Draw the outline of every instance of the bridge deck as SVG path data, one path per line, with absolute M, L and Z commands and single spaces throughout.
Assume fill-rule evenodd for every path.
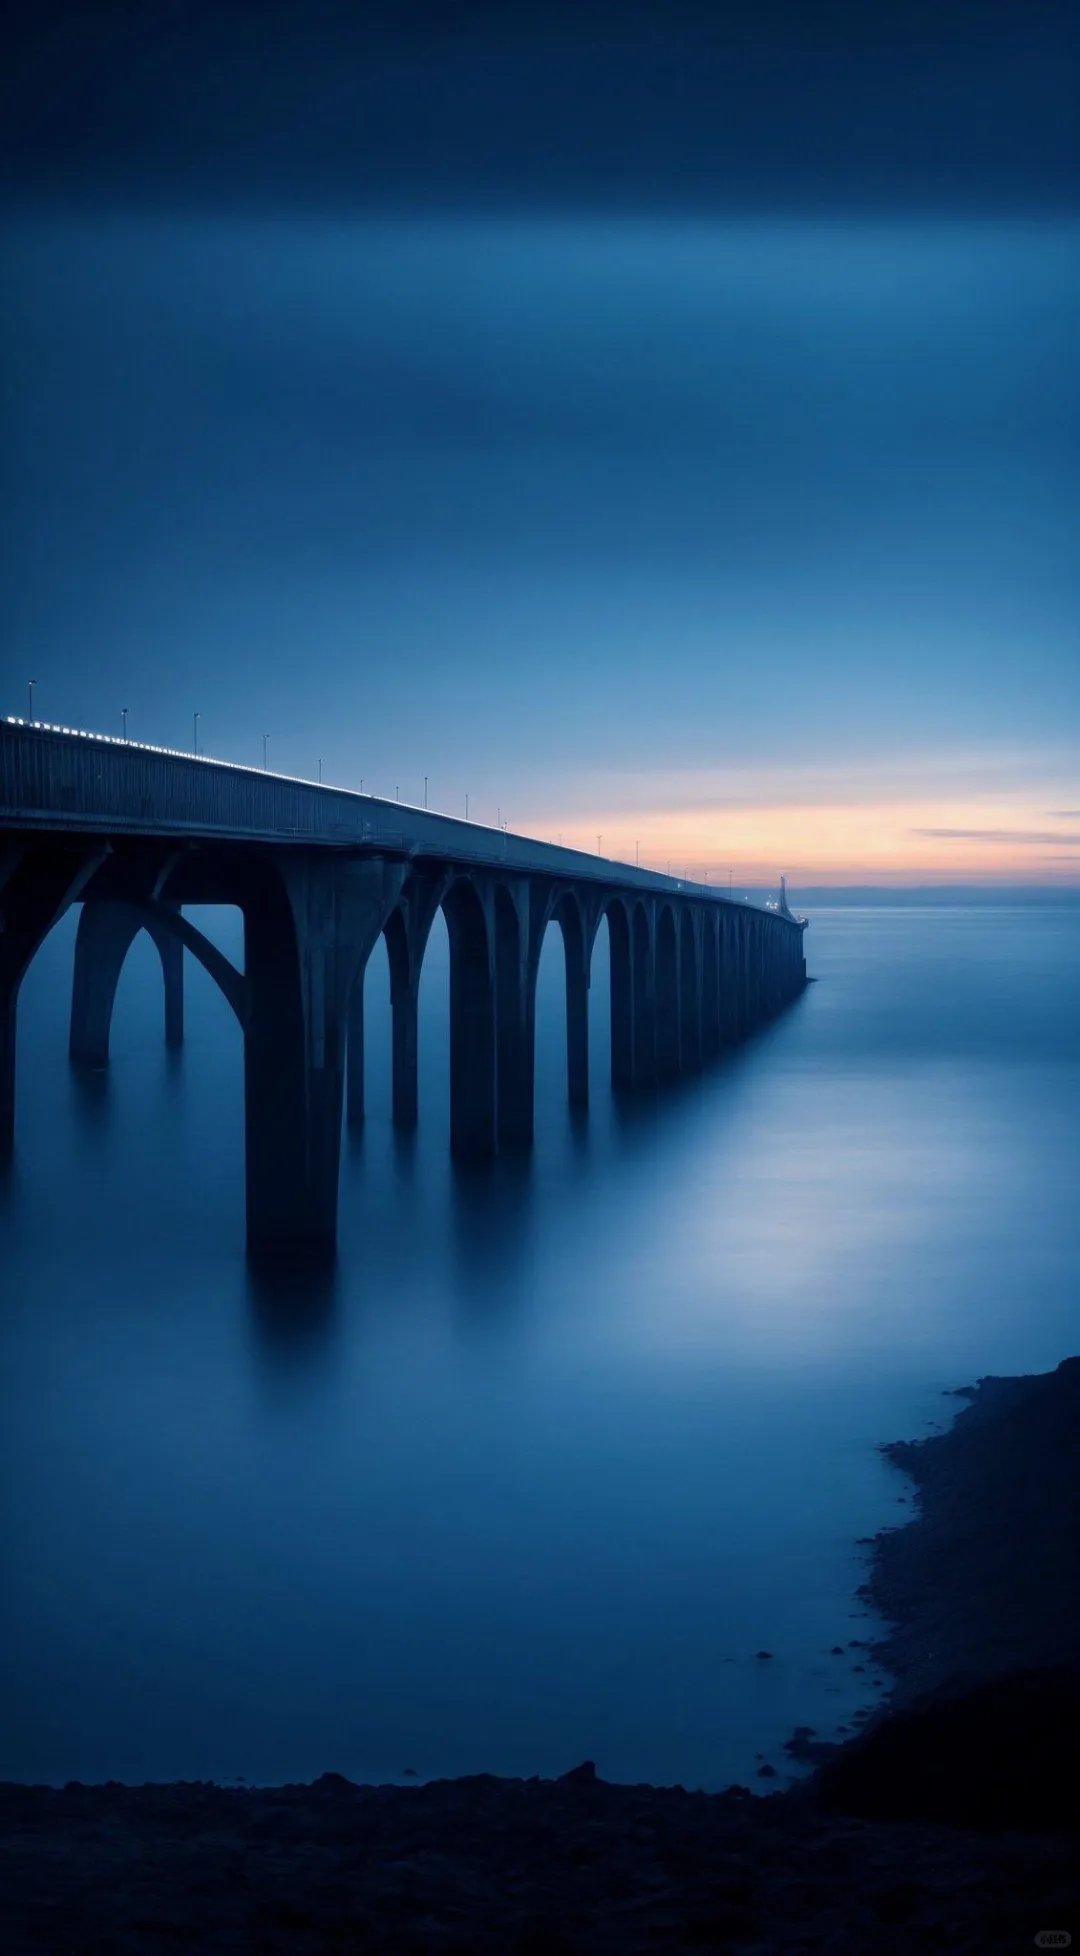
M 77 730 L 10 719 L 0 722 L 0 827 L 271 842 L 367 851 L 410 858 L 420 856 L 656 893 L 675 893 L 746 910 L 747 900 L 731 898 L 710 886 L 377 797 L 231 763 Z

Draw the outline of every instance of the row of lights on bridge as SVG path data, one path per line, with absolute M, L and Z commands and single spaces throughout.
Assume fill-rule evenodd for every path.
M 196 709 L 193 713 L 193 755 L 199 758 L 199 724 L 202 713 Z M 29 723 L 35 726 L 34 693 L 38 682 L 29 680 L 28 688 Z M 128 708 L 123 706 L 120 710 L 122 725 L 122 742 L 128 742 Z M 263 771 L 268 772 L 268 744 L 270 735 L 264 732 L 262 736 L 263 748 Z M 150 751 L 177 755 L 183 751 L 144 743 L 135 743 L 139 745 L 150 745 Z M 429 809 L 429 777 L 424 775 L 423 808 Z M 508 825 L 502 818 L 500 808 L 497 813 L 497 827 L 505 835 Z M 319 786 L 323 784 L 323 764 L 321 756 L 317 761 Z M 640 841 L 635 841 L 635 866 L 640 868 Z M 464 796 L 465 820 L 469 821 L 469 793 Z M 602 831 L 596 836 L 598 857 L 602 855 Z M 691 881 L 690 866 L 683 871 L 683 880 Z M 670 859 L 665 870 L 668 876 L 672 876 L 672 867 Z M 729 896 L 732 892 L 732 872 L 729 871 Z M 400 789 L 395 786 L 395 802 L 400 799 Z M 361 776 L 359 792 L 364 794 L 364 780 Z M 703 871 L 703 880 L 708 883 L 708 868 Z M 563 847 L 561 832 L 558 836 L 558 846 Z M 75 729 L 59 728 L 60 732 L 73 732 Z

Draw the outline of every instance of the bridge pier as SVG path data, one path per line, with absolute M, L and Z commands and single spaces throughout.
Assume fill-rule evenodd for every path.
M 618 1092 L 632 1088 L 634 1080 L 633 994 L 632 958 L 629 920 L 621 902 L 614 902 L 607 907 L 609 955 L 611 1070 L 612 1089 Z
M 182 1045 L 184 1021 L 183 990 L 183 944 L 177 936 L 145 918 L 134 905 L 122 900 L 102 899 L 83 903 L 76 939 L 69 1041 L 70 1058 L 76 1063 L 102 1067 L 108 1063 L 111 1022 L 117 986 L 130 946 L 141 929 L 147 929 L 161 960 L 164 984 L 166 1045 L 172 1049 Z
M 718 1055 L 721 1044 L 720 991 L 720 975 L 717 920 L 707 913 L 702 917 L 701 932 L 701 1052 L 703 1061 L 708 1062 Z
M 451 1152 L 460 1158 L 483 1159 L 494 1154 L 496 1146 L 496 1035 L 495 990 L 488 918 L 475 886 L 461 878 L 452 885 L 444 905 L 450 948 L 450 1050 Z
M 563 940 L 566 1008 L 568 1100 L 571 1107 L 582 1109 L 589 1105 L 589 1026 L 590 940 L 584 925 L 580 908 L 574 899 L 568 897 L 556 905 L 553 915 L 560 925 Z
M 248 1248 L 252 1255 L 332 1255 L 335 1248 L 347 1026 L 356 981 L 400 886 L 401 874 L 377 859 L 342 864 L 307 851 L 287 859 L 278 874 L 267 873 L 244 900 L 247 1021 L 245 1028 L 245 1109 Z
M 698 928 L 691 910 L 683 908 L 679 933 L 679 1030 L 680 1062 L 683 1072 L 699 1070 L 702 1062 L 703 1034 L 701 990 L 699 972 Z
M 0 861 L 0 1161 L 10 1157 L 14 1147 L 17 1003 L 21 982 L 38 948 L 104 860 L 107 849 L 89 840 L 49 841 L 7 846 Z
M 346 1122 L 350 1131 L 357 1132 L 363 1127 L 365 1110 L 364 986 L 364 972 L 361 968 L 351 990 L 347 1010 L 346 1055 Z
M 657 1074 L 656 1061 L 655 975 L 652 935 L 649 919 L 642 904 L 638 903 L 634 908 L 632 934 L 633 1042 L 633 1083 L 636 1089 L 655 1086 Z
M 528 1149 L 534 1138 L 535 1080 L 535 1003 L 539 949 L 532 943 L 533 891 L 527 883 L 523 889 L 497 886 L 493 892 L 496 1034 L 497 1145 L 501 1148 Z
M 680 1034 L 679 951 L 674 917 L 671 909 L 665 905 L 660 908 L 656 924 L 654 951 L 654 1029 L 655 1072 L 658 1080 L 668 1081 L 676 1077 L 681 1067 Z

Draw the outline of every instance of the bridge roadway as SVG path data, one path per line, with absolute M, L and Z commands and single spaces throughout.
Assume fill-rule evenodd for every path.
M 363 973 L 379 935 L 386 943 L 391 979 L 393 1116 L 403 1130 L 417 1120 L 417 1007 L 424 950 L 437 909 L 445 914 L 450 950 L 451 1147 L 461 1157 L 526 1147 L 532 1140 L 536 979 L 545 929 L 560 926 L 565 955 L 568 1093 L 576 1107 L 588 1098 L 588 1000 L 592 946 L 606 917 L 610 942 L 611 1074 L 615 1089 L 646 1090 L 709 1061 L 781 1011 L 805 986 L 802 924 L 788 913 L 734 901 L 709 887 L 382 799 L 196 756 L 62 728 L 0 720 L 0 1158 L 14 1147 L 16 1012 L 20 983 L 43 938 L 74 903 L 79 903 L 69 1048 L 75 1064 L 105 1065 L 115 990 L 126 953 L 139 929 L 147 929 L 162 956 L 167 1041 L 183 1037 L 182 956 L 186 948 L 214 978 L 237 1016 L 244 1038 L 247 1238 L 251 1254 L 332 1253 L 335 1241 L 343 1101 L 351 1125 L 363 1118 Z M 184 915 L 184 905 L 238 905 L 244 920 L 244 969 L 237 969 Z

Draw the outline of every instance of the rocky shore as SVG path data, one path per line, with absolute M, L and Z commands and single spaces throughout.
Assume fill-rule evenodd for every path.
M 0 1788 L 0 1951 L 91 1956 L 152 1952 L 386 1952 L 388 1956 L 633 1956 L 642 1951 L 823 1952 L 854 1956 L 1031 1950 L 1040 1931 L 1080 1933 L 1076 1894 L 1075 1775 L 1080 1627 L 1080 1359 L 1037 1378 L 981 1381 L 949 1433 L 885 1450 L 918 1487 L 917 1519 L 875 1539 L 866 1596 L 894 1626 L 873 1653 L 896 1680 L 890 1702 L 853 1743 L 830 1750 L 809 1782 L 765 1798 L 738 1787 L 718 1795 L 604 1784 L 587 1764 L 554 1781 L 470 1778 L 411 1787 L 357 1787 L 331 1773 L 311 1786 L 235 1790 L 209 1785 Z

